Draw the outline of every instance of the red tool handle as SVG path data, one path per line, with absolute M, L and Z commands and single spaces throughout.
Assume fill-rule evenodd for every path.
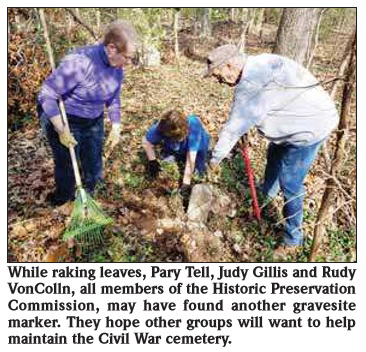
M 257 197 L 256 190 L 254 182 L 254 178 L 249 156 L 248 149 L 248 148 L 244 146 L 241 148 L 241 152 L 244 160 L 250 188 L 251 198 L 252 196 L 253 213 L 258 222 L 260 222 L 261 218 L 260 210 Z

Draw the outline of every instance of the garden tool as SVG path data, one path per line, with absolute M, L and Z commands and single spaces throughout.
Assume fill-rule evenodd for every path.
M 244 137 L 241 140 L 240 147 L 241 153 L 243 157 L 247 174 L 248 178 L 248 181 L 250 189 L 250 193 L 252 198 L 253 214 L 259 225 L 261 220 L 261 215 L 255 186 L 254 181 L 254 177 L 249 156 L 248 144 L 247 143 Z
M 114 221 L 105 215 L 98 205 L 84 189 L 82 184 L 74 147 L 70 145 L 69 150 L 76 183 L 76 192 L 73 212 L 72 212 L 70 222 L 63 235 L 64 241 L 73 238 L 83 245 L 89 245 L 95 243 L 101 242 L 103 233 L 105 226 L 110 224 Z M 42 8 L 39 11 L 41 21 L 44 31 L 48 55 L 52 69 L 55 69 L 55 65 L 53 53 L 48 33 L 47 26 L 43 10 Z M 59 100 L 59 107 L 64 127 L 69 131 L 69 127 L 64 104 L 62 100 Z

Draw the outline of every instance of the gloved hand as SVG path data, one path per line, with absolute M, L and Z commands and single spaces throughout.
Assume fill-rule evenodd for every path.
M 58 132 L 59 139 L 61 144 L 67 148 L 72 147 L 73 147 L 78 144 L 76 140 L 72 134 L 68 129 L 64 128 L 62 131 Z
M 156 160 L 150 160 L 148 161 L 147 170 L 148 175 L 151 179 L 155 179 L 158 175 L 161 169 L 159 162 L 155 159 Z
M 114 123 L 113 125 L 112 123 L 112 128 L 109 134 L 105 143 L 105 146 L 106 148 L 111 150 L 118 144 L 120 136 L 121 126 L 119 123 Z
M 182 184 L 179 191 L 181 196 L 182 196 L 182 201 L 184 210 L 187 211 L 189 204 L 191 192 L 191 185 L 187 184 Z

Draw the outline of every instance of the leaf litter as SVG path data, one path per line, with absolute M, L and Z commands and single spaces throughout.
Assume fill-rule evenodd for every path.
M 174 62 L 165 64 L 156 69 L 128 68 L 122 98 L 121 114 L 123 127 L 121 142 L 104 162 L 105 182 L 96 192 L 96 198 L 103 208 L 114 220 L 114 225 L 105 229 L 105 243 L 86 252 L 69 248 L 61 239 L 72 209 L 72 202 L 57 208 L 50 207 L 45 201 L 46 195 L 54 188 L 52 155 L 46 140 L 37 124 L 32 124 L 21 130 L 9 133 L 8 142 L 8 260 L 19 262 L 39 262 L 43 261 L 86 262 L 155 262 L 270 261 L 275 237 L 273 224 L 263 222 L 260 232 L 252 216 L 250 200 L 243 167 L 239 167 L 235 150 L 224 168 L 227 172 L 225 177 L 221 176 L 218 186 L 222 197 L 210 213 L 207 224 L 195 228 L 187 224 L 187 220 L 178 191 L 179 181 L 174 174 L 162 173 L 158 179 L 152 182 L 145 177 L 145 158 L 141 145 L 141 140 L 149 126 L 161 116 L 166 109 L 181 108 L 186 113 L 193 113 L 199 116 L 210 134 L 213 141 L 217 141 L 218 134 L 229 113 L 233 92 L 230 88 L 218 84 L 212 80 L 200 78 L 204 68 L 203 60 L 194 60 L 182 55 L 178 65 Z M 310 192 L 305 204 L 306 209 L 318 208 L 324 186 L 321 170 L 324 166 L 324 161 L 320 159 L 307 179 L 306 186 Z M 257 183 L 263 174 L 267 142 L 256 133 L 250 131 L 250 155 Z M 207 51 L 217 45 L 217 40 L 194 45 L 195 55 L 202 58 Z M 305 220 L 305 227 L 310 234 L 315 220 Z M 256 52 L 260 49 L 252 40 L 249 44 L 249 51 Z M 354 183 L 347 187 L 354 193 Z M 325 251 L 324 255 L 329 257 L 329 252 Z M 224 42 L 230 40 L 222 36 Z M 110 127 L 106 124 L 107 132 Z

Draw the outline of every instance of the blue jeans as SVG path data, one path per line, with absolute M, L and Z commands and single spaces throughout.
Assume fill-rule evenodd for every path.
M 104 123 L 103 116 L 94 119 L 82 118 L 68 115 L 68 121 L 71 132 L 78 143 L 75 148 L 75 151 L 81 171 L 82 181 L 87 192 L 92 193 L 97 183 L 103 180 L 103 172 L 102 153 L 104 134 Z M 69 149 L 65 147 L 60 143 L 58 135 L 49 119 L 48 120 L 39 106 L 38 111 L 41 121 L 41 125 L 46 135 L 52 149 L 55 167 L 54 170 L 57 197 L 63 200 L 67 200 L 72 199 L 75 193 L 75 179 L 70 156 Z
M 262 191 L 264 195 L 274 199 L 280 189 L 283 192 L 285 203 L 283 211 L 285 220 L 285 224 L 284 229 L 285 233 L 283 241 L 285 245 L 292 246 L 303 245 L 303 234 L 301 229 L 303 218 L 303 203 L 305 192 L 303 184 L 305 178 L 312 164 L 323 141 L 320 141 L 310 146 L 302 147 L 298 147 L 290 145 L 278 145 L 270 143 L 267 153 L 267 163 L 265 173 L 264 182 L 262 186 Z

